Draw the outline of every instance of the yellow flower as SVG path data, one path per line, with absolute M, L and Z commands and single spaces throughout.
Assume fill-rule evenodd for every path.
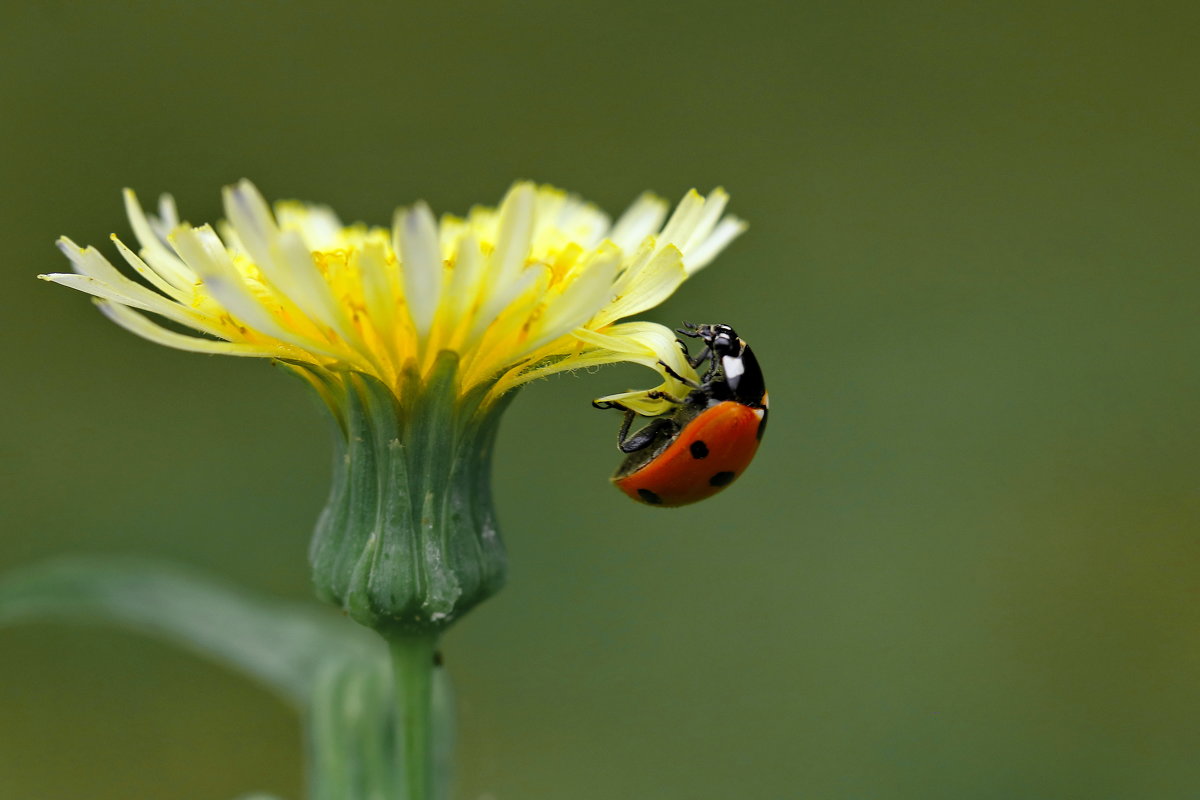
M 668 205 L 650 194 L 643 195 L 614 223 L 594 206 L 560 190 L 525 182 L 514 184 L 498 208 L 476 207 L 463 218 L 446 215 L 438 221 L 425 203 L 397 211 L 392 229 L 345 224 L 327 207 L 284 202 L 271 209 L 252 183 L 244 181 L 224 191 L 225 222 L 197 227 L 179 221 L 171 197 L 163 197 L 157 218 L 146 214 L 131 191 L 125 191 L 126 209 L 139 245 L 136 251 L 112 236 L 119 253 L 145 284 L 124 275 L 93 247 L 81 248 L 65 237 L 58 242 L 76 272 L 41 277 L 94 295 L 102 311 L 120 326 L 159 344 L 197 352 L 272 358 L 311 370 L 360 372 L 378 379 L 402 399 L 405 372 L 428 376 L 442 350 L 458 353 L 458 395 L 486 386 L 489 399 L 549 373 L 620 361 L 639 362 L 659 371 L 670 394 L 687 392 L 657 364 L 661 358 L 682 376 L 695 377 L 667 328 L 646 322 L 617 322 L 660 304 L 691 274 L 709 263 L 745 226 L 739 219 L 722 215 L 728 198 L 720 188 L 704 197 L 691 190 L 664 225 Z M 649 413 L 662 412 L 662 402 L 635 391 L 618 396 L 624 404 Z M 167 327 L 143 314 L 147 311 L 174 325 Z

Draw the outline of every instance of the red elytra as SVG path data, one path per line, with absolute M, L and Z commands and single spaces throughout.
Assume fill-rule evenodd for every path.
M 763 408 L 753 408 L 734 401 L 720 402 L 690 421 L 662 452 L 636 470 L 613 478 L 615 485 L 631 498 L 647 504 L 674 507 L 693 503 L 712 496 L 736 480 L 749 465 L 760 445 L 760 430 L 765 422 L 767 411 L 765 396 Z

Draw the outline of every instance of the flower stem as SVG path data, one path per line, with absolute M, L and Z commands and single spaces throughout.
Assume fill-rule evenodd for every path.
M 396 755 L 403 800 L 434 800 L 434 761 L 432 703 L 432 679 L 437 635 L 431 632 L 422 634 L 410 633 L 392 635 L 388 640 L 393 668 L 396 709 Z

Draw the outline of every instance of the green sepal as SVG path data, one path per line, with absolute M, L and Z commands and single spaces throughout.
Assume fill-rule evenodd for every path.
M 313 373 L 311 378 L 330 407 L 335 425 L 334 484 L 313 536 L 310 558 L 317 595 L 346 610 L 353 619 L 386 635 L 443 630 L 469 609 L 500 589 L 505 579 L 506 557 L 493 508 L 490 483 L 492 453 L 501 413 L 511 396 L 485 403 L 487 384 L 462 397 L 458 396 L 458 354 L 444 350 L 423 380 L 413 363 L 404 370 L 398 392 L 375 378 L 361 373 Z

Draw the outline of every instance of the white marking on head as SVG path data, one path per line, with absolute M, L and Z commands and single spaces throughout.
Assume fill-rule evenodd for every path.
M 722 364 L 726 381 L 731 385 L 735 385 L 744 371 L 744 366 L 741 358 L 733 356 L 724 356 L 722 359 Z

